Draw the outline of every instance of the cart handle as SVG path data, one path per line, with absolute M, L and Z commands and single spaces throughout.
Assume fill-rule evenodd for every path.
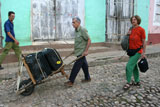
M 21 57 L 24 58 L 26 56 L 23 54 L 21 54 Z
M 71 62 L 65 65 L 69 65 L 78 60 L 82 58 L 83 57 L 85 56 L 80 56 L 78 57 Z
M 68 58 L 69 57 L 74 54 L 74 51 L 72 52 L 63 59 L 64 60 Z

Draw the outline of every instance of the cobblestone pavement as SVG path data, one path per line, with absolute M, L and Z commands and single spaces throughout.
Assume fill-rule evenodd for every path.
M 29 107 L 27 106 L 36 107 L 136 107 L 160 107 L 160 65 L 159 67 L 160 61 L 160 57 L 148 59 L 150 68 L 146 73 L 140 73 L 141 85 L 140 87 L 133 86 L 127 91 L 123 91 L 122 87 L 126 83 L 125 76 L 125 68 L 126 62 L 116 63 L 107 64 L 107 65 L 91 67 L 89 68 L 92 81 L 88 83 L 81 83 L 81 79 L 83 79 L 83 72 L 80 72 L 76 79 L 74 86 L 70 88 L 63 85 L 67 80 L 64 78 L 54 79 L 60 76 L 60 74 L 54 75 L 52 76 L 51 80 L 44 83 L 36 86 L 34 91 L 32 95 L 25 97 L 20 95 L 16 95 L 14 91 L 16 84 L 16 79 L 4 80 L 0 82 L 0 107 Z

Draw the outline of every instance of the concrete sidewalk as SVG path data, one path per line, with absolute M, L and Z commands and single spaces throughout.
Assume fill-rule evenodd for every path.
M 101 51 L 99 52 L 92 52 L 94 53 L 90 52 L 90 53 L 87 57 L 87 58 L 89 65 L 90 66 L 94 66 L 103 65 L 109 63 L 120 62 L 129 60 L 128 59 L 128 57 L 124 51 L 119 49 L 112 49 L 112 48 L 111 46 L 109 50 L 108 47 L 104 47 L 100 46 L 102 47 L 91 47 L 90 50 L 95 51 L 98 49 L 96 48 L 101 48 Z M 1 65 L 5 68 L 4 70 L 0 70 L 0 80 L 5 79 L 17 78 L 16 77 L 17 73 L 19 69 L 18 64 L 16 63 L 8 63 L 10 64 L 5 64 Z M 148 45 L 146 50 L 146 54 L 148 58 L 156 57 L 160 56 L 160 44 L 156 44 L 158 45 Z M 76 58 L 77 57 L 72 56 L 70 57 L 65 60 L 64 61 L 65 64 L 67 64 Z M 64 68 L 66 69 L 71 69 L 72 65 L 69 65 Z M 27 73 L 25 67 L 23 69 L 25 73 Z M 62 59 L 64 58 L 63 56 Z

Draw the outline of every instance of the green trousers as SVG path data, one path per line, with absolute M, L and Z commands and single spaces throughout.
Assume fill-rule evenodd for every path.
M 133 73 L 134 79 L 136 83 L 140 81 L 139 78 L 139 73 L 137 63 L 139 59 L 141 56 L 141 54 L 140 53 L 136 53 L 135 55 L 130 57 L 128 62 L 126 66 L 126 79 L 129 84 L 131 81 L 132 75 Z
M 0 56 L 0 65 L 1 65 L 6 56 L 10 50 L 11 49 L 13 49 L 15 53 L 15 54 L 20 62 L 20 59 L 21 51 L 19 46 L 13 42 L 6 42 L 4 49 L 1 55 Z

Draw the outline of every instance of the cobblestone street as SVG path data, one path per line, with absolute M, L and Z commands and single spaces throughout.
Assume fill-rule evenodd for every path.
M 27 106 L 36 107 L 136 107 L 160 107 L 160 65 L 159 67 L 160 61 L 160 57 L 152 58 L 148 59 L 150 69 L 145 73 L 140 73 L 141 87 L 132 86 L 128 91 L 123 91 L 123 86 L 126 82 L 125 77 L 125 68 L 126 62 L 114 63 L 107 64 L 107 65 L 91 67 L 89 68 L 92 81 L 88 83 L 81 83 L 81 81 L 84 77 L 82 72 L 80 72 L 75 81 L 74 86 L 70 88 L 63 85 L 65 81 L 66 83 L 66 78 L 54 79 L 61 75 L 60 74 L 54 75 L 51 80 L 44 83 L 36 86 L 34 91 L 32 95 L 25 97 L 20 95 L 16 95 L 14 91 L 16 87 L 16 79 L 4 80 L 0 82 L 0 107 L 29 107 Z M 69 74 L 69 70 L 67 73 Z

